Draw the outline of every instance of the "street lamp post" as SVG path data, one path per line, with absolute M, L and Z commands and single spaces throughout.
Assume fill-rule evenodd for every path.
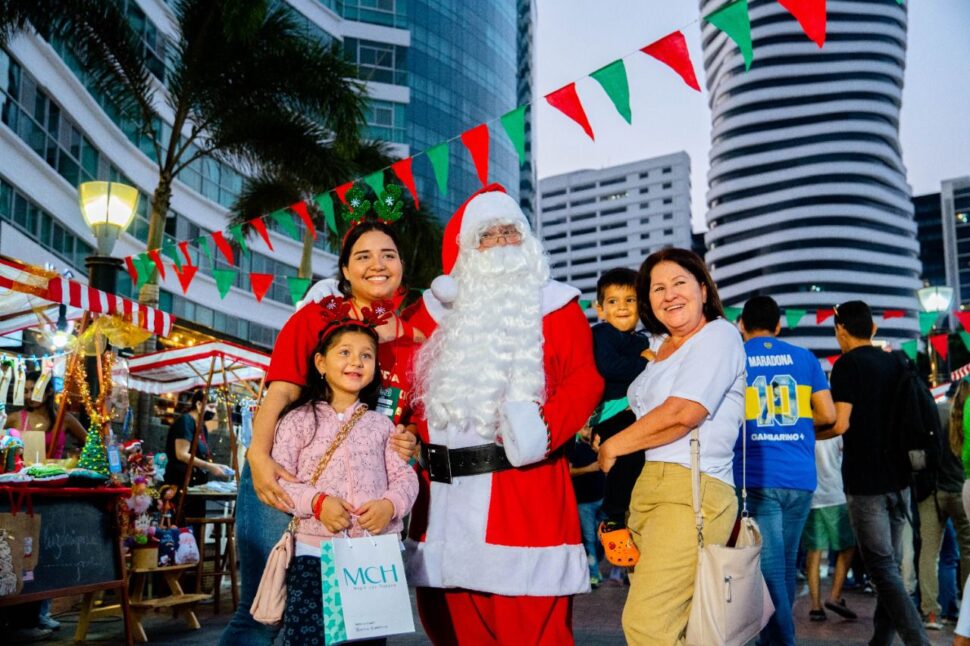
M 942 286 L 925 286 L 917 291 L 918 298 L 923 311 L 936 313 L 938 318 L 939 314 L 948 311 L 951 305 L 953 297 L 953 288 Z M 939 385 L 939 364 L 932 343 L 928 340 L 933 333 L 932 328 L 927 335 L 926 344 L 931 370 L 930 379 L 932 388 Z

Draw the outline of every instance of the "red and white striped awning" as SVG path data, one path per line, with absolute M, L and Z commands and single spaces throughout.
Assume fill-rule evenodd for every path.
M 91 287 L 40 268 L 5 257 L 0 257 L 0 335 L 35 326 L 45 321 L 36 313 L 43 311 L 51 321 L 57 321 L 57 305 L 63 304 L 68 306 L 68 319 L 77 319 L 86 310 L 94 313 L 119 315 L 128 321 L 159 336 L 168 336 L 176 319 L 170 314 Z
M 146 354 L 128 359 L 127 364 L 127 384 L 129 388 L 153 394 L 172 393 L 206 385 L 211 371 L 211 386 L 217 386 L 250 380 L 260 380 L 269 367 L 270 355 L 225 341 L 214 341 L 192 346 Z M 124 382 L 124 367 L 118 363 L 115 369 L 115 379 Z

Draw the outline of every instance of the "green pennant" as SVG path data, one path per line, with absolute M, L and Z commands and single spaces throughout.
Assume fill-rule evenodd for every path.
M 201 250 L 209 260 L 211 265 L 214 266 L 214 261 L 211 248 L 209 244 L 208 236 L 199 236 L 195 241 Z
M 961 339 L 965 346 L 968 351 L 970 351 L 970 334 L 964 331 L 960 331 L 959 334 Z
M 443 142 L 425 152 L 432 165 L 439 191 L 442 196 L 447 195 L 448 188 L 449 160 L 449 146 L 448 142 Z
M 171 241 L 166 240 L 163 244 L 161 252 L 166 256 L 170 258 L 178 271 L 181 271 L 181 264 L 178 252 L 175 244 Z
M 242 224 L 237 224 L 229 228 L 229 231 L 234 240 L 239 246 L 243 254 L 248 254 L 249 252 L 245 239 L 245 236 L 242 231 Z
M 375 196 L 379 199 L 384 190 L 384 172 L 383 169 L 368 175 L 364 178 L 364 182 L 373 190 Z
M 753 53 L 751 31 L 747 0 L 735 0 L 705 17 L 705 19 L 719 29 L 725 32 L 738 46 L 744 60 L 746 71 L 750 69 Z
M 528 106 L 520 106 L 515 109 L 507 113 L 500 118 L 501 123 L 508 137 L 513 144 L 519 157 L 520 166 L 525 163 L 526 159 L 525 142 L 525 113 Z
M 905 354 L 913 361 L 915 362 L 917 357 L 918 348 L 917 339 L 912 339 L 902 343 L 900 347 Z
M 212 274 L 215 279 L 220 296 L 223 300 L 234 282 L 237 271 L 230 269 L 213 269 Z
M 630 94 L 625 66 L 621 58 L 594 72 L 590 76 L 600 84 L 612 102 L 616 109 L 628 124 L 632 124 L 632 116 L 630 104 Z
M 319 195 L 314 198 L 315 202 L 324 215 L 326 226 L 335 234 L 337 233 L 333 201 L 328 191 Z
M 289 210 L 285 209 L 280 209 L 269 214 L 286 233 L 293 239 L 297 241 L 301 241 L 302 237 L 295 223 Z
M 807 313 L 805 309 L 800 309 L 786 308 L 785 313 L 786 321 L 788 329 L 794 329 L 798 325 L 800 321 Z
M 146 284 L 153 275 L 156 270 L 155 264 L 146 252 L 132 257 L 132 260 L 138 274 L 136 289 L 139 289 Z
M 584 312 L 592 307 L 592 301 L 585 299 L 579 299 L 578 303 L 580 307 Z
M 940 314 L 939 312 L 919 312 L 919 327 L 921 335 L 926 336 L 932 329 Z
M 742 307 L 724 307 L 725 318 L 733 323 L 736 323 L 742 311 Z
M 291 298 L 294 306 L 301 300 L 306 293 L 311 283 L 310 279 L 295 277 L 287 277 L 287 282 Z

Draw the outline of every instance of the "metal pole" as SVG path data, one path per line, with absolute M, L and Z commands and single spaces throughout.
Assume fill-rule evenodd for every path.
M 89 278 L 89 285 L 93 288 L 112 294 L 116 294 L 117 288 L 117 277 L 123 265 L 123 260 L 109 256 L 89 255 L 85 261 Z M 98 378 L 98 363 L 96 357 L 88 357 L 85 364 L 91 397 L 95 400 L 100 392 L 100 384 Z

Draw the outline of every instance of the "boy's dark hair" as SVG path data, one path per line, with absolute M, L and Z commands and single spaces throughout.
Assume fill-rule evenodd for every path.
M 605 271 L 599 278 L 597 282 L 597 303 L 602 306 L 605 296 L 605 289 L 612 286 L 627 287 L 635 289 L 637 277 L 637 272 L 632 269 L 624 267 L 618 267 Z
M 846 331 L 854 338 L 866 340 L 871 338 L 874 330 L 874 326 L 871 311 L 868 305 L 860 299 L 843 303 L 835 307 L 834 321 L 836 325 L 842 325 Z
M 352 297 L 351 287 L 350 283 L 345 277 L 342 270 L 349 265 L 351 251 L 358 240 L 365 234 L 372 231 L 378 231 L 387 235 L 392 241 L 400 257 L 400 242 L 397 234 L 392 226 L 381 221 L 368 219 L 354 226 L 347 234 L 342 244 L 338 260 L 337 276 L 338 288 L 343 296 L 348 298 Z M 404 284 L 402 279 L 402 289 Z
M 740 318 L 747 332 L 764 331 L 774 334 L 780 320 L 780 309 L 776 301 L 768 295 L 757 295 L 747 300 L 744 305 Z
M 662 262 L 673 262 L 692 274 L 699 284 L 707 289 L 707 301 L 703 307 L 703 313 L 706 320 L 711 321 L 724 316 L 724 311 L 714 282 L 702 258 L 690 250 L 672 247 L 653 252 L 642 264 L 638 274 L 636 287 L 640 317 L 647 331 L 653 334 L 666 334 L 670 331 L 662 324 L 653 312 L 650 302 L 650 275 L 653 268 Z

